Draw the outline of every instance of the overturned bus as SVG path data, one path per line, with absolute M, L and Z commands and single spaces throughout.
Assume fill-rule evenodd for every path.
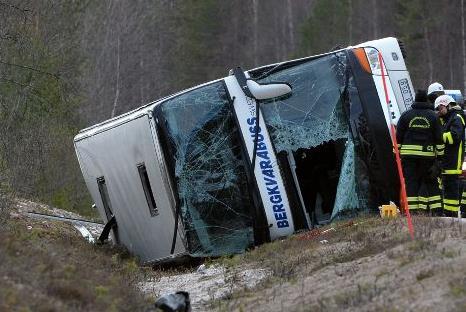
M 399 183 L 388 125 L 413 103 L 413 88 L 404 60 L 404 52 L 396 38 L 385 38 L 315 56 L 265 66 L 244 72 L 238 68 L 231 71 L 229 76 L 180 92 L 81 131 L 74 139 L 76 152 L 86 184 L 102 218 L 106 221 L 114 219 L 113 238 L 147 263 L 179 259 L 185 256 L 198 257 L 217 256 L 241 252 L 246 248 L 295 233 L 349 214 L 370 210 L 382 203 L 399 200 Z

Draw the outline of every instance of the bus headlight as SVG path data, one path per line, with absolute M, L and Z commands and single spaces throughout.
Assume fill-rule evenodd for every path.
M 379 51 L 373 48 L 365 48 L 365 50 L 369 63 L 372 73 L 372 74 L 377 75 L 381 75 L 381 71 L 379 59 Z
M 376 75 L 381 75 L 381 71 L 379 59 L 379 53 L 377 49 L 373 48 L 355 48 L 354 51 L 355 55 L 364 71 Z

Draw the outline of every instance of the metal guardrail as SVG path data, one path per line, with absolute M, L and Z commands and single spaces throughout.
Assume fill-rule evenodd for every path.
M 84 223 L 104 226 L 105 224 L 100 222 L 96 222 L 88 220 L 75 218 L 61 216 L 44 214 L 45 213 L 31 212 L 26 212 L 27 214 L 28 215 L 33 217 L 46 219 L 53 220 L 75 223 Z

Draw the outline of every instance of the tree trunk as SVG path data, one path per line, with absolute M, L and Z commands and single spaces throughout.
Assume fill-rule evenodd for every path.
M 352 38 L 353 32 L 353 15 L 352 0 L 348 0 L 348 39 L 349 45 L 353 44 L 353 36 Z
M 423 27 L 424 36 L 425 44 L 425 49 L 427 57 L 427 63 L 429 71 L 428 76 L 429 78 L 428 83 L 432 83 L 433 79 L 433 69 L 432 54 L 430 40 L 427 26 L 426 23 Z
M 377 0 L 372 0 L 372 4 L 373 14 L 372 18 L 373 34 L 373 38 L 371 39 L 377 39 L 378 35 L 378 13 Z
M 111 118 L 113 118 L 115 116 L 116 108 L 117 107 L 120 90 L 120 34 L 118 34 L 117 45 L 117 55 L 116 74 L 116 87 L 115 94 L 112 111 L 111 114 Z
M 454 80 L 453 82 L 454 76 L 454 70 L 453 61 L 454 63 L 453 57 L 453 53 L 454 49 L 452 48 L 454 45 L 454 41 L 450 39 L 446 42 L 448 42 L 448 57 L 449 75 L 449 84 L 450 86 L 454 84 Z
M 144 91 L 145 82 L 144 79 L 140 79 L 140 86 L 139 84 L 140 90 L 140 104 L 143 105 L 145 104 L 145 100 Z M 144 71 L 144 62 L 141 56 L 139 63 L 139 69 L 142 74 Z
M 463 66 L 463 95 L 465 95 L 466 93 L 466 58 L 465 29 L 464 10 L 464 0 L 461 0 L 461 24 L 462 28 L 461 32 L 462 36 L 462 48 Z
M 252 1 L 253 7 L 253 48 L 254 56 L 253 58 L 254 62 L 254 66 L 258 66 L 258 0 L 254 0 Z
M 291 0 L 287 0 L 287 21 L 288 27 L 289 45 L 288 52 L 290 51 L 294 51 L 295 44 L 294 33 L 293 15 L 292 6 L 292 2 Z

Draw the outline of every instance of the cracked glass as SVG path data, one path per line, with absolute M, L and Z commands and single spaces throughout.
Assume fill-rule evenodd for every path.
M 257 81 L 264 83 L 277 82 L 286 82 L 292 86 L 292 92 L 290 96 L 263 101 L 261 105 L 261 109 L 276 150 L 280 152 L 294 153 L 300 149 L 311 151 L 315 148 L 331 142 L 344 142 L 342 155 L 337 162 L 339 174 L 335 198 L 331 215 L 332 219 L 345 212 L 360 209 L 366 209 L 366 200 L 363 193 L 366 189 L 365 181 L 357 179 L 359 172 L 363 177 L 364 166 L 360 166 L 362 159 L 358 148 L 359 138 L 353 140 L 348 115 L 353 101 L 358 101 L 357 89 L 354 85 L 351 71 L 347 62 L 346 52 L 337 52 L 282 69 L 276 68 L 274 72 Z M 318 179 L 318 177 L 310 177 L 310 179 Z
M 160 115 L 167 138 L 169 166 L 176 185 L 183 222 L 190 252 L 193 256 L 216 256 L 241 252 L 254 243 L 251 214 L 252 206 L 247 183 L 245 164 L 240 142 L 240 135 L 234 120 L 231 104 L 223 82 L 216 82 L 178 96 L 161 104 Z
M 340 214 L 344 213 L 348 210 L 356 210 L 359 206 L 359 202 L 358 193 L 356 190 L 355 159 L 355 155 L 354 144 L 350 135 L 345 148 L 337 189 L 335 204 L 332 212 L 331 219 L 333 219 Z
M 296 150 L 303 147 L 314 147 L 328 141 L 348 138 L 348 126 L 342 104 L 342 93 L 345 87 L 346 67 L 346 58 L 343 52 L 323 57 L 273 73 L 260 81 L 265 83 L 274 82 L 288 82 L 292 87 L 292 96 L 265 101 L 261 108 L 265 118 L 276 149 L 280 151 Z

